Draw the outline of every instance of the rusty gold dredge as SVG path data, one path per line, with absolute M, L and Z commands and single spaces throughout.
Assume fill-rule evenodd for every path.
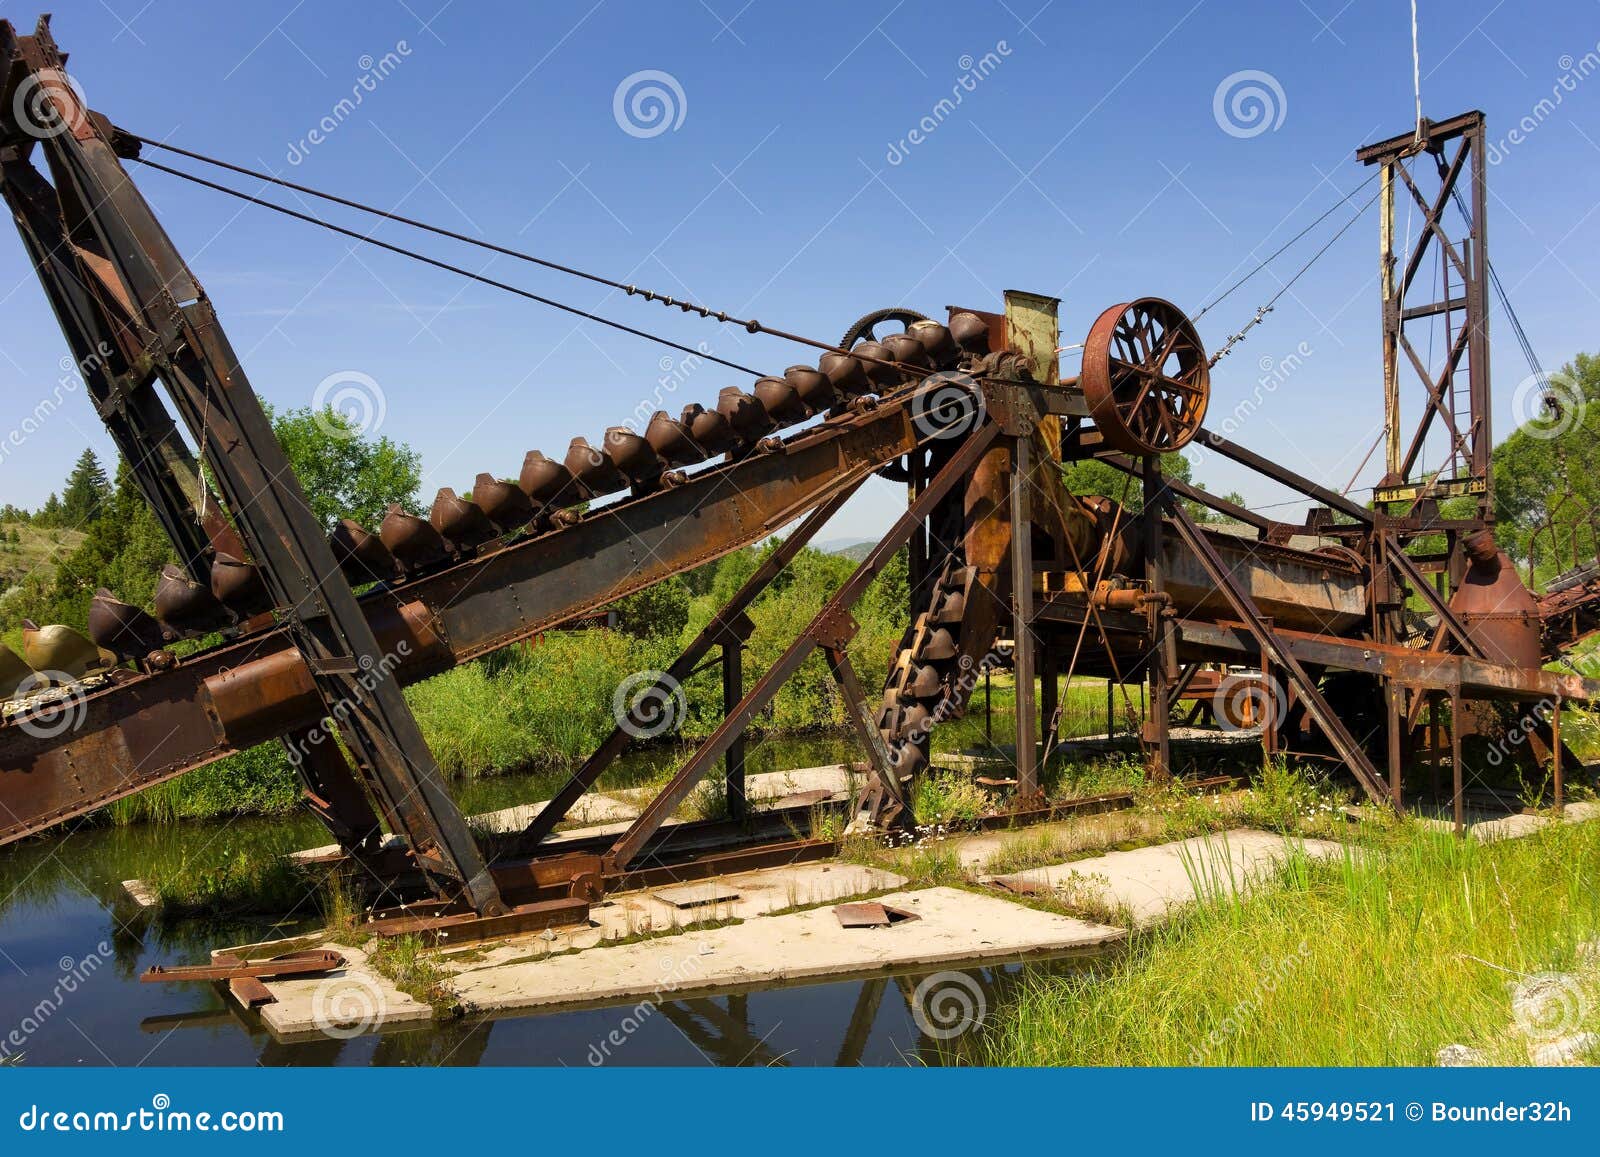
M 313 515 L 210 302 L 123 165 L 138 162 L 332 229 L 332 224 L 150 160 L 152 145 L 237 172 L 251 171 L 136 136 L 84 106 L 44 18 L 28 37 L 0 21 L 0 185 L 98 414 L 184 561 L 161 572 L 152 614 L 99 590 L 84 635 L 66 625 L 27 626 L 22 656 L 0 647 L 0 843 L 17 840 L 261 742 L 282 741 L 294 753 L 307 800 L 372 887 L 374 932 L 450 933 L 452 942 L 585 919 L 590 903 L 620 889 L 830 855 L 832 841 L 795 837 L 807 811 L 745 813 L 744 731 L 813 651 L 825 658 L 868 760 L 851 818 L 884 829 L 915 824 L 910 786 L 928 767 L 932 725 L 960 714 L 1007 639 L 1016 677 L 1016 765 L 1008 823 L 1050 812 L 1038 797 L 1038 739 L 1057 739 L 1059 676 L 1090 675 L 1146 689 L 1150 705 L 1140 738 L 1151 775 L 1172 775 L 1169 715 L 1199 690 L 1242 679 L 1264 750 L 1320 753 L 1378 802 L 1402 810 L 1402 765 L 1418 753 L 1453 775 L 1448 797 L 1462 821 L 1462 737 L 1504 734 L 1506 706 L 1594 701 L 1600 682 L 1542 669 L 1541 662 L 1595 628 L 1600 583 L 1580 574 L 1540 605 L 1492 537 L 1484 116 L 1473 111 L 1358 151 L 1380 179 L 1386 474 L 1369 508 L 1205 427 L 1211 363 L 1188 316 L 1150 296 L 1107 307 L 1086 335 L 1080 376 L 1061 380 L 1056 300 L 1012 291 L 996 309 L 951 308 L 941 322 L 901 308 L 869 313 L 834 346 L 508 250 L 501 251 L 680 310 L 812 346 L 819 360 L 723 389 L 715 401 L 573 441 L 563 457 L 529 450 L 516 481 L 485 471 L 468 498 L 443 488 L 425 519 L 394 506 L 375 530 L 345 519 L 329 532 Z M 622 834 L 549 843 L 549 835 L 649 718 L 625 719 L 522 833 L 477 837 L 455 805 L 402 694 L 402 686 L 598 613 L 616 600 L 799 523 L 664 674 L 663 683 L 721 663 L 724 718 Z M 747 687 L 741 661 L 750 604 L 872 474 L 905 483 L 905 511 L 773 665 Z M 882 688 L 869 694 L 851 664 L 852 604 L 898 550 L 910 554 L 910 619 Z M 1310 499 L 1303 524 L 1281 523 L 1163 475 L 1160 457 L 1196 442 Z M 1142 512 L 1065 492 L 1058 464 L 1089 458 L 1108 462 L 1142 488 Z M 710 774 L 725 775 L 732 820 L 664 825 L 674 809 Z M 1526 754 L 1553 769 L 1558 804 L 1567 765 L 1557 711 L 1537 712 Z M 1407 323 L 1443 317 L 1449 354 L 1436 372 L 1411 348 Z M 1425 218 L 1407 252 L 1394 252 L 1394 198 L 1413 200 Z M 1417 463 L 1430 431 L 1450 443 L 1444 468 L 1422 476 Z M 1439 300 L 1418 301 L 1416 273 L 1427 259 L 1444 271 Z M 1402 377 L 1424 398 L 1409 441 L 1401 420 Z M 1220 511 L 1245 532 L 1196 523 L 1185 501 Z M 173 643 L 216 631 L 224 641 L 178 658 Z M 1464 495 L 1472 513 L 1446 518 L 1438 500 Z M 1447 545 L 1435 554 L 1406 549 L 1423 535 Z

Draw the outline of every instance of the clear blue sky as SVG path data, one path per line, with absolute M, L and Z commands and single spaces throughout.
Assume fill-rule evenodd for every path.
M 1101 308 L 1136 295 L 1163 295 L 1192 310 L 1361 181 L 1355 146 L 1409 129 L 1413 110 L 1409 5 L 1391 0 L 1117 5 L 1005 0 L 939 5 L 889 1 L 516 4 L 383 0 L 357 4 L 56 0 L 54 29 L 91 104 L 121 126 L 830 341 L 860 312 L 897 304 L 940 315 L 948 303 L 995 308 L 1005 287 L 1061 296 L 1064 341 L 1079 341 Z M 426 488 L 468 484 L 479 470 L 514 475 L 527 448 L 560 454 L 574 433 L 595 438 L 653 394 L 664 350 L 182 184 L 155 172 L 134 173 L 212 297 L 258 391 L 276 406 L 307 405 L 319 381 L 343 370 L 368 374 L 385 393 L 383 431 L 424 455 Z M 1490 171 L 1493 258 L 1547 367 L 1599 348 L 1600 74 L 1577 80 L 1552 112 L 1533 109 L 1600 48 L 1600 4 L 1421 0 L 1423 111 L 1435 118 L 1481 107 L 1497 139 L 1526 115 L 1541 122 Z M 1226 413 L 1255 390 L 1260 364 L 1308 347 L 1304 362 L 1238 430 L 1238 440 L 1340 487 L 1347 481 L 1379 429 L 1377 224 L 1370 211 L 1214 375 L 1213 413 Z M 512 261 L 387 228 L 382 233 L 496 276 L 767 369 L 807 360 L 804 349 L 732 332 Z M 0 374 L 10 430 L 51 387 L 65 348 L 18 242 L 0 237 Z M 87 442 L 109 457 L 110 445 L 81 394 L 0 463 L 0 502 L 39 503 Z M 642 69 L 669 73 L 683 93 L 681 124 L 651 137 L 624 132 L 612 108 L 619 82 Z M 1219 82 L 1242 69 L 1268 72 L 1282 91 L 1281 124 L 1250 137 L 1225 133 L 1212 108 Z M 1493 324 L 1497 429 L 1511 428 L 1511 391 L 1528 372 L 1497 307 Z M 1277 287 L 1266 273 L 1204 319 L 1201 333 L 1214 349 Z M 890 521 L 895 500 L 886 483 L 872 501 L 857 500 L 829 534 L 864 535 Z M 1285 495 L 1223 463 L 1203 463 L 1200 480 L 1266 505 Z M 738 375 L 704 365 L 671 399 L 709 401 Z M 947 116 L 934 109 L 989 54 L 992 63 Z M 388 53 L 392 61 L 354 110 L 334 110 Z M 928 115 L 938 126 L 891 164 L 891 149 Z M 37 11 L 6 0 L 3 12 L 27 31 Z M 1287 278 L 1310 251 L 1302 245 L 1275 267 Z M 338 126 L 307 148 L 309 132 L 330 115 Z

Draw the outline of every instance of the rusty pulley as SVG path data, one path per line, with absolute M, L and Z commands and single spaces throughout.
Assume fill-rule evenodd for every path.
M 1086 340 L 1079 382 L 1099 430 L 1110 447 L 1133 455 L 1178 451 L 1196 435 L 1203 421 L 1209 395 L 1209 371 L 1204 350 L 1193 324 L 1177 306 L 1159 298 L 1143 298 L 1107 308 L 1094 323 Z

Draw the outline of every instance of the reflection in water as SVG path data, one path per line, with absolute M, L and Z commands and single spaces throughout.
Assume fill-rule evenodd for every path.
M 21 1055 L 29 1065 L 571 1065 L 842 1065 L 941 1064 L 971 1056 L 984 1026 L 946 1040 L 930 1037 L 912 1014 L 919 977 L 892 977 L 492 1020 L 457 1020 L 354 1038 L 276 1042 L 253 1013 L 241 1011 L 212 984 L 144 985 L 136 979 L 147 966 L 198 963 L 215 947 L 294 935 L 309 928 L 307 920 L 147 921 L 130 910 L 120 882 L 188 864 L 210 867 L 237 855 L 285 852 L 327 842 L 315 820 L 298 817 L 163 826 L 87 827 L 0 850 L 0 1053 Z M 836 738 L 772 741 L 755 748 L 751 767 L 816 765 L 851 757 Z M 540 776 L 506 776 L 461 785 L 464 807 L 476 812 L 539 798 Z M 1064 965 L 965 971 L 986 1009 L 994 1010 L 1027 971 Z M 56 985 L 73 963 L 100 952 L 109 943 L 111 961 L 55 1002 Z M 620 769 L 618 783 L 655 777 L 668 753 L 646 752 Z

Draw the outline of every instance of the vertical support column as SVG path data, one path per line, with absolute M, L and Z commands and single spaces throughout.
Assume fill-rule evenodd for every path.
M 1014 659 L 1016 719 L 1015 723 L 1017 792 L 1021 798 L 1036 794 L 1038 784 L 1036 761 L 1037 727 L 1034 693 L 1033 573 L 1031 525 L 1031 443 L 1027 434 L 1012 439 L 1012 473 L 1010 498 Z
M 1263 684 L 1263 698 L 1262 742 L 1264 766 L 1270 765 L 1278 752 L 1277 726 L 1279 707 L 1279 698 L 1277 688 L 1274 681 L 1270 656 L 1263 651 L 1260 661 Z
M 1492 472 L 1490 458 L 1492 447 L 1489 340 L 1489 311 L 1487 301 L 1487 183 L 1484 121 L 1481 117 L 1466 131 L 1463 146 L 1469 152 L 1472 216 L 1469 234 L 1470 253 L 1465 256 L 1468 268 L 1466 325 L 1471 329 L 1468 336 L 1469 380 L 1471 411 L 1470 447 L 1472 476 L 1483 481 L 1484 489 L 1479 498 L 1479 516 L 1487 520 L 1493 518 Z
M 745 734 L 741 731 L 732 739 L 724 756 L 724 768 L 727 810 L 731 819 L 743 819 L 747 812 L 745 764 Z M 732 712 L 743 698 L 742 640 L 730 631 L 721 641 L 723 711 L 725 716 Z
M 1440 766 L 1442 758 L 1441 744 L 1442 740 L 1439 717 L 1439 697 L 1437 693 L 1428 693 L 1428 709 L 1427 739 L 1429 756 L 1430 795 L 1436 804 L 1441 794 L 1441 783 Z
M 1054 652 L 1041 641 L 1039 652 L 1039 672 L 1041 692 L 1039 706 L 1040 737 L 1042 744 L 1049 742 L 1052 732 L 1057 729 L 1060 706 L 1059 673 Z M 1049 750 L 1043 748 L 1046 758 Z
M 1460 728 L 1462 716 L 1462 701 L 1458 692 L 1452 692 L 1451 697 L 1451 719 L 1450 723 L 1452 772 L 1452 806 L 1454 830 L 1458 836 L 1465 832 L 1463 769 L 1462 765 Z
M 1384 162 L 1380 171 L 1380 270 L 1382 335 L 1381 344 L 1383 387 L 1385 458 L 1387 474 L 1398 478 L 1402 465 L 1398 376 L 1398 348 L 1399 312 L 1395 289 L 1393 241 L 1394 217 L 1394 162 Z
M 1393 679 L 1385 680 L 1386 720 L 1388 768 L 1390 798 L 1397 814 L 1404 814 L 1402 786 L 1402 770 L 1403 754 L 1401 741 L 1404 715 L 1402 700 L 1403 690 Z
M 1166 780 L 1171 774 L 1168 701 L 1175 663 L 1175 649 L 1162 614 L 1164 575 L 1162 566 L 1163 526 L 1169 493 L 1164 483 L 1158 455 L 1146 455 L 1142 462 L 1144 548 L 1147 585 L 1152 598 L 1150 605 L 1150 633 L 1152 652 L 1148 666 L 1150 691 L 1142 735 L 1151 774 L 1156 780 Z
M 1561 730 L 1561 701 L 1558 696 L 1551 720 L 1553 758 L 1553 774 L 1554 806 L 1558 813 L 1564 809 L 1564 775 Z

